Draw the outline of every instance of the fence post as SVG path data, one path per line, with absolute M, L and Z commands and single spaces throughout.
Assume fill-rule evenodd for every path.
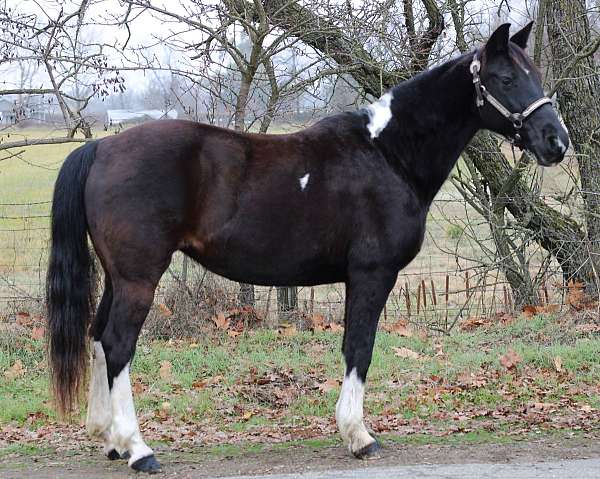
M 277 287 L 277 295 L 278 309 L 280 313 L 288 313 L 298 308 L 298 300 L 297 295 L 298 291 L 297 287 Z
M 238 300 L 242 306 L 250 306 L 255 307 L 255 293 L 254 286 L 249 284 L 243 283 L 239 283 L 239 287 Z

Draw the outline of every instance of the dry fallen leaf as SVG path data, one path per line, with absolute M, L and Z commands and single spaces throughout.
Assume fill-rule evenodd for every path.
M 40 340 L 44 338 L 45 334 L 45 327 L 41 326 L 42 327 L 34 327 L 32 330 L 31 334 L 31 338 L 34 340 Z
M 280 325 L 279 330 L 279 334 L 284 337 L 291 337 L 296 335 L 297 333 L 297 329 L 295 325 L 293 324 L 285 323 Z
M 553 358 L 553 363 L 556 371 L 560 373 L 564 372 L 564 369 L 562 363 L 562 358 L 559 356 L 557 356 Z
M 164 380 L 171 380 L 172 378 L 172 365 L 170 361 L 165 360 L 161 362 L 161 365 L 159 371 L 159 376 Z
M 137 395 L 141 394 L 145 391 L 146 387 L 143 383 L 140 378 L 136 378 L 133 383 L 132 386 L 132 392 Z
M 542 312 L 547 313 L 554 313 L 560 311 L 560 304 L 548 304 L 542 307 Z
M 328 329 L 332 332 L 343 332 L 344 330 L 344 326 L 336 323 L 331 323 L 328 325 Z
M 568 284 L 567 303 L 576 310 L 580 310 L 583 309 L 586 298 L 584 290 L 584 285 L 582 282 L 571 280 Z
M 471 331 L 481 326 L 485 326 L 487 322 L 485 318 L 478 317 L 472 316 L 461 322 L 459 326 L 461 330 L 466 331 Z
M 532 305 L 526 305 L 524 306 L 523 307 L 523 314 L 525 318 L 530 318 L 537 314 L 538 312 L 536 307 Z
M 221 312 L 219 312 L 215 317 L 211 318 L 212 320 L 215 324 L 217 328 L 218 329 L 223 330 L 227 330 L 229 326 L 230 322 L 229 318 L 225 316 L 225 314 Z
M 318 388 L 321 392 L 326 394 L 331 391 L 337 389 L 339 383 L 337 380 L 333 379 L 328 379 L 322 383 L 318 384 Z
M 421 357 L 420 354 L 410 349 L 404 347 L 396 348 L 397 347 L 393 348 L 394 352 L 394 355 L 401 358 L 418 359 Z
M 23 376 L 25 373 L 25 369 L 20 359 L 17 359 L 13 365 L 4 372 L 4 376 L 8 379 L 14 379 Z
M 321 332 L 325 330 L 325 319 L 323 315 L 321 314 L 315 313 L 310 319 L 310 321 L 311 329 L 316 332 Z
M 401 319 L 394 323 L 382 325 L 382 330 L 405 337 L 412 337 L 413 333 L 408 329 L 408 323 L 405 319 Z
M 167 307 L 164 303 L 159 303 L 158 306 L 159 310 L 163 316 L 168 317 L 172 316 L 173 314 L 172 310 Z
M 255 414 L 251 411 L 247 411 L 242 415 L 242 419 L 247 421 L 248 420 Z
M 504 354 L 500 356 L 499 360 L 501 365 L 508 370 L 514 369 L 522 360 L 521 356 L 517 353 L 511 348 Z
M 29 313 L 24 311 L 21 311 L 16 313 L 16 324 L 23 326 L 29 326 L 32 324 L 32 320 L 30 315 Z
M 531 405 L 531 409 L 533 409 L 537 411 L 548 412 L 556 409 L 556 405 L 552 403 L 538 402 L 536 402 Z

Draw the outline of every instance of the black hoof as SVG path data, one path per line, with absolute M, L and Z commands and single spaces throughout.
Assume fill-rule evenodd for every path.
M 107 453 L 107 458 L 112 461 L 115 460 L 121 459 L 126 460 L 130 458 L 130 455 L 128 451 L 125 451 L 123 454 L 119 454 L 114 448 Z
M 121 455 L 114 449 L 111 449 L 107 454 L 107 458 L 112 461 L 119 459 L 121 459 Z
M 359 459 L 365 460 L 376 459 L 380 457 L 381 446 L 376 439 L 374 442 L 360 449 L 354 453 L 355 457 Z
M 161 467 L 159 463 L 155 458 L 153 454 L 139 459 L 131 464 L 131 468 L 139 472 L 143 472 L 153 474 L 161 472 Z

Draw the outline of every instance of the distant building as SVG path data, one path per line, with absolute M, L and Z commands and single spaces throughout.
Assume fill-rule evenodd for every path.
M 25 121 L 44 122 L 48 121 L 52 115 L 53 104 L 43 101 L 35 102 L 34 97 L 29 97 L 21 103 L 17 100 L 9 100 L 5 98 L 0 98 L 0 124 L 7 125 L 14 124 Z
M 3 98 L 0 98 L 0 124 L 10 124 L 15 122 L 14 111 L 14 102 L 7 100 Z
M 105 123 L 107 127 L 121 125 L 129 123 L 141 123 L 149 120 L 168 119 L 175 119 L 179 116 L 175 109 L 166 111 L 164 110 L 141 110 L 137 111 L 129 110 L 107 110 Z

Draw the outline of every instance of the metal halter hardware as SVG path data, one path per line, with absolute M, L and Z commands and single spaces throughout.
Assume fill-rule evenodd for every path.
M 500 113 L 504 117 L 511 122 L 515 131 L 514 137 L 509 139 L 518 146 L 522 138 L 519 132 L 523 125 L 523 122 L 534 112 L 542 106 L 548 103 L 552 103 L 551 99 L 547 97 L 540 98 L 532 103 L 520 113 L 512 113 L 485 88 L 481 81 L 479 74 L 481 70 L 481 63 L 476 52 L 470 65 L 470 71 L 473 77 L 473 83 L 475 88 L 476 98 L 476 106 L 479 108 L 483 107 L 486 101 Z

